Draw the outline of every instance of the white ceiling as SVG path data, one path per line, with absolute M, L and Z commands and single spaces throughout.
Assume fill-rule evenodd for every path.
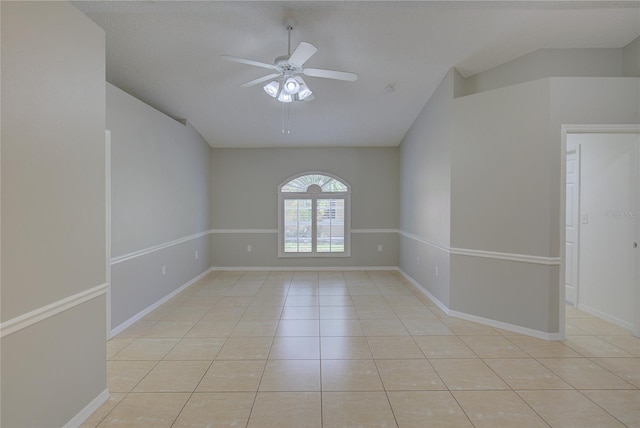
M 450 1 L 442 2 L 309 2 L 180 1 L 176 2 L 77 1 L 73 3 L 106 31 L 108 81 L 174 118 L 187 119 L 213 147 L 362 146 L 395 146 L 399 143 L 445 73 L 454 66 L 465 78 L 541 48 L 620 48 L 640 35 L 640 15 L 638 2 L 521 2 Z M 298 23 L 292 34 L 292 51 L 301 40 L 314 44 L 319 50 L 305 66 L 355 72 L 360 76 L 357 82 L 349 82 L 307 77 L 306 82 L 314 92 L 315 101 L 296 103 L 290 107 L 290 135 L 282 135 L 282 105 L 264 93 L 261 85 L 241 89 L 241 84 L 271 72 L 264 69 L 222 60 L 219 55 L 228 54 L 269 63 L 287 51 L 287 33 L 283 23 L 284 17 L 293 17 Z M 384 87 L 393 84 L 397 91 L 388 94 Z

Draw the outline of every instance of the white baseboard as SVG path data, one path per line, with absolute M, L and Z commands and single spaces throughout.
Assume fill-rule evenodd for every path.
M 108 389 L 105 389 L 77 414 L 69 421 L 62 428 L 76 428 L 81 426 L 98 408 L 110 398 L 110 395 Z
M 258 267 L 242 267 L 234 266 L 228 267 L 219 266 L 211 268 L 211 271 L 398 271 L 398 266 L 339 266 L 325 267 L 276 267 L 272 266 Z
M 177 289 L 162 298 L 138 313 L 112 329 L 110 338 L 115 336 L 144 317 L 145 316 L 162 305 L 201 279 L 212 271 L 214 269 L 209 268 Z
M 493 327 L 512 332 L 550 341 L 557 340 L 561 340 L 561 333 L 550 333 L 536 330 L 516 325 L 482 317 L 462 312 L 452 310 L 443 303 L 424 288 L 416 281 L 401 269 L 398 270 L 411 284 L 416 290 L 427 297 L 447 315 L 453 317 Z
M 628 330 L 633 331 L 633 324 L 613 316 L 607 314 L 601 311 L 578 302 L 577 308 L 582 311 L 602 319 L 606 321 L 614 324 Z
M 428 291 L 424 288 L 416 281 L 405 272 L 399 268 L 398 270 L 405 279 L 407 279 L 417 292 L 421 293 L 434 303 L 440 309 L 447 315 L 450 315 L 450 311 L 448 307 L 442 302 Z

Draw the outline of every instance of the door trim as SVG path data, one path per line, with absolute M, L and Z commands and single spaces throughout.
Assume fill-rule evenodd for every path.
M 617 125 L 607 124 L 563 124 L 561 127 L 561 157 L 560 168 L 561 166 L 560 193 L 561 197 L 560 202 L 559 242 L 561 259 L 559 285 L 559 316 L 560 338 L 564 339 L 566 334 L 565 315 L 565 280 L 566 258 L 565 250 L 566 234 L 565 224 L 566 218 L 566 173 L 567 135 L 574 133 L 635 133 L 640 134 L 640 125 L 634 124 L 621 124 Z M 635 304 L 635 310 L 633 334 L 640 337 L 640 284 L 638 284 L 640 276 L 640 268 L 636 267 L 636 284 L 634 296 Z M 638 262 L 636 266 L 640 265 L 640 251 L 638 251 Z M 640 169 L 640 154 L 638 154 L 638 166 Z M 638 202 L 640 202 L 640 195 L 636 195 Z

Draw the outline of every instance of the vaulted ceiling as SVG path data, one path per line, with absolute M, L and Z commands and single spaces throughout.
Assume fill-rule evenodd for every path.
M 117 1 L 78 1 L 73 4 L 106 31 L 107 73 L 108 81 L 172 117 L 189 121 L 213 147 L 397 146 L 446 72 L 454 66 L 465 78 L 541 48 L 621 48 L 640 35 L 640 11 L 638 2 L 535 1 L 493 2 L 480 1 L 346 2 L 287 1 L 283 2 L 155 1 L 139 2 Z M 283 105 L 266 95 L 261 85 L 242 89 L 239 85 L 271 72 L 264 69 L 222 60 L 220 55 L 227 54 L 269 63 L 276 57 L 287 53 L 287 32 L 283 22 L 286 17 L 298 21 L 292 33 L 292 51 L 302 40 L 314 44 L 319 50 L 305 65 L 311 67 L 356 72 L 360 78 L 355 82 L 304 77 L 316 96 L 314 101 L 293 103 L 283 111 Z M 282 121 L 288 114 L 290 134 L 282 134 Z M 384 90 L 390 84 L 395 91 Z

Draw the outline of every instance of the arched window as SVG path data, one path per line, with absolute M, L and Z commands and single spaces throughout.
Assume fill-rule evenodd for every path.
M 290 178 L 280 185 L 278 189 L 279 197 L 279 257 L 297 257 L 301 256 L 312 257 L 337 257 L 350 255 L 350 187 L 344 180 L 326 173 L 318 172 L 307 172 Z

